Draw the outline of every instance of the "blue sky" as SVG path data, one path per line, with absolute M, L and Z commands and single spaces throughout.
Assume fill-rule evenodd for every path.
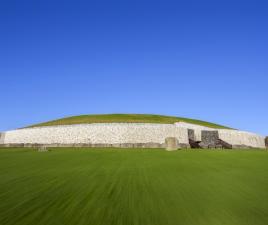
M 206 120 L 237 128 L 268 135 L 268 12 L 268 2 L 255 0 L 249 1 L 156 1 L 99 1 L 26 1 L 9 1 L 0 1 L 0 71 L 1 93 L 0 130 L 8 130 L 39 122 L 73 115 L 97 113 L 148 113 L 180 116 Z

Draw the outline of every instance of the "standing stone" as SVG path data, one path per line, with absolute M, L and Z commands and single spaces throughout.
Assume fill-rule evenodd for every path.
M 265 139 L 265 145 L 267 149 L 268 147 L 268 135 Z
M 165 139 L 166 149 L 168 151 L 173 151 L 178 149 L 178 142 L 177 138 L 173 137 L 168 137 Z
M 188 139 L 192 139 L 190 140 L 195 141 L 195 139 L 194 130 L 192 129 L 188 129 Z
M 4 144 L 4 141 L 5 133 L 0 133 L 0 144 Z
M 202 145 L 203 145 L 207 147 L 216 147 L 217 142 L 219 138 L 219 135 L 218 131 L 211 131 L 203 130 L 201 131 L 201 135 Z

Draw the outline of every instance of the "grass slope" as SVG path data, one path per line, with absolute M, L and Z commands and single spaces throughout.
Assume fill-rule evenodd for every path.
M 51 121 L 30 126 L 31 127 L 43 126 L 64 125 L 78 124 L 89 123 L 113 123 L 117 122 L 138 123 L 165 123 L 170 124 L 181 121 L 213 128 L 229 128 L 227 127 L 216 124 L 203 121 L 185 118 L 158 115 L 142 114 L 106 114 L 100 115 L 102 114 L 98 115 L 85 115 L 69 117 Z
M 268 156 L 266 151 L 211 151 L 207 150 L 197 151 L 184 151 L 168 152 L 161 150 L 114 150 L 110 149 L 96 150 L 77 150 L 67 149 L 41 153 L 26 149 L 0 150 L 0 225 L 7 225 L 148 225 L 268 225 Z

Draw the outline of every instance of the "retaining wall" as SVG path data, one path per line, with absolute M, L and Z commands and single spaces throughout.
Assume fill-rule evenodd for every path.
M 152 143 L 165 144 L 165 137 L 174 137 L 178 139 L 179 143 L 184 144 L 188 144 L 188 132 L 186 128 L 179 128 L 171 124 L 163 124 L 119 123 L 113 123 L 109 124 L 91 124 L 71 125 L 57 126 L 43 127 L 20 129 L 6 132 L 4 144 L 34 143 L 43 144 L 50 144 L 54 143 L 61 144 L 74 144 L 78 143 L 93 144 L 125 144 L 129 143 L 133 144 L 146 143 Z
M 219 129 L 219 138 L 228 143 L 238 147 L 239 146 L 247 146 L 255 148 L 265 148 L 265 144 L 264 137 L 258 135 L 253 133 L 243 131 L 233 130 L 223 129 Z
M 26 144 L 30 145 L 35 144 L 39 144 L 63 146 L 67 145 L 71 146 L 76 145 L 81 145 L 85 144 L 89 147 L 140 147 L 144 146 L 151 147 L 165 147 L 165 139 L 168 137 L 173 137 L 177 139 L 180 146 L 185 147 L 189 147 L 188 129 L 191 129 L 195 132 L 190 132 L 195 141 L 201 141 L 201 131 L 218 131 L 220 139 L 236 147 L 265 148 L 265 138 L 256 134 L 248 132 L 228 129 L 216 129 L 180 122 L 181 123 L 169 124 L 129 123 L 110 123 L 88 124 L 54 126 L 30 128 L 21 129 L 9 131 L 0 136 L 0 144 Z

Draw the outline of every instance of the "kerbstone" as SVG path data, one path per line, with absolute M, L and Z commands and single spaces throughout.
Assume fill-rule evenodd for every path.
M 38 146 L 38 151 L 41 152 L 47 152 L 48 150 L 46 146 L 40 146 L 39 148 Z
M 178 149 L 178 140 L 174 137 L 167 137 L 165 140 L 166 146 L 166 150 L 169 151 L 173 151 Z

